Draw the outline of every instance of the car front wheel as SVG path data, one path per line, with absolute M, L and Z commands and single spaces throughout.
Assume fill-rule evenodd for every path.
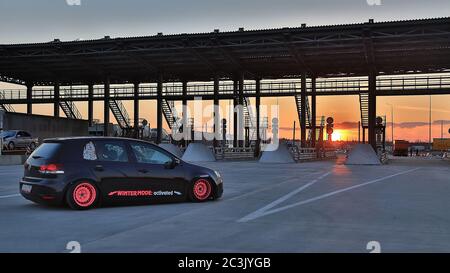
M 99 197 L 99 193 L 96 186 L 92 183 L 87 181 L 80 181 L 70 186 L 67 192 L 66 199 L 68 205 L 73 209 L 80 210 L 84 210 L 93 208 L 97 204 Z
M 194 181 L 191 188 L 190 193 L 190 197 L 191 201 L 200 202 L 206 201 L 206 200 L 210 199 L 213 195 L 213 188 L 211 184 L 211 182 L 206 179 L 201 178 Z

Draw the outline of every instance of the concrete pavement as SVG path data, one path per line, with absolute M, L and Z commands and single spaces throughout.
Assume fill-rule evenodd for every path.
M 255 162 L 214 162 L 201 164 L 220 170 L 225 180 L 225 191 L 222 200 L 205 203 L 184 203 L 142 206 L 108 207 L 85 211 L 73 211 L 66 208 L 54 208 L 34 204 L 18 196 L 18 181 L 22 173 L 22 166 L 0 167 L 0 252 L 65 252 L 68 241 L 79 241 L 82 252 L 367 252 L 367 242 L 376 241 L 380 243 L 382 252 L 450 252 L 450 162 L 400 159 L 394 159 L 388 166 L 346 166 L 332 161 L 295 164 L 262 164 Z

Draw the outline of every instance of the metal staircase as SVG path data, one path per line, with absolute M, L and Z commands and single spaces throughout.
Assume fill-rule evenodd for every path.
M 163 114 L 166 120 L 168 125 L 171 130 L 175 129 L 178 130 L 182 128 L 182 123 L 180 118 L 178 115 L 174 106 L 174 101 L 162 100 L 162 106 Z
M 13 109 L 12 105 L 8 104 L 0 104 L 0 111 L 9 112 L 15 112 L 14 107 Z M 0 93 L 0 97 L 1 99 L 5 99 L 5 97 L 3 93 Z
M 244 126 L 248 128 L 249 128 L 249 141 L 251 146 L 254 146 L 256 141 L 258 132 L 257 133 L 257 129 L 256 122 L 257 124 L 256 116 L 252 113 L 252 109 L 250 106 L 250 100 L 248 97 L 244 97 L 244 103 L 243 107 L 244 115 Z
M 308 140 L 311 140 L 312 133 L 311 128 L 311 112 L 309 103 L 308 96 L 306 96 L 306 102 L 305 100 L 306 110 L 306 121 L 305 119 L 306 128 L 308 128 Z M 295 97 L 298 115 L 299 120 L 300 124 L 303 122 L 301 119 L 301 95 L 296 95 Z
M 0 104 L 0 111 L 9 112 L 15 112 L 14 108 L 11 105 L 7 104 Z
M 361 124 L 363 128 L 368 128 L 369 124 L 369 94 L 367 93 L 360 93 L 359 96 L 360 102 L 361 120 Z
M 109 102 L 109 106 L 115 118 L 121 129 L 130 129 L 131 127 L 131 121 L 129 117 L 128 113 L 120 100 L 110 100 Z
M 60 104 L 60 106 L 67 118 L 76 119 L 82 119 L 82 115 L 81 114 L 77 108 L 74 102 L 70 101 L 60 101 L 59 106 Z

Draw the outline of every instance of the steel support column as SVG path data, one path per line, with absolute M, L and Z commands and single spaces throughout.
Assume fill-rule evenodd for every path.
M 215 75 L 214 80 L 214 131 L 214 139 L 213 143 L 214 147 L 218 147 L 218 141 L 217 136 L 219 136 L 221 131 L 220 126 L 220 112 L 219 89 L 219 77 Z
M 163 79 L 161 75 L 160 75 L 158 80 L 157 87 L 157 131 L 156 144 L 160 144 L 162 140 L 163 114 L 162 105 Z
M 311 97 L 311 142 L 311 146 L 314 147 L 316 146 L 316 138 L 317 126 L 316 121 L 317 123 L 316 110 L 316 78 L 314 75 L 311 80 L 312 80 L 311 85 L 312 90 Z
M 366 128 L 362 127 L 362 143 L 365 144 L 366 142 Z
M 376 74 L 372 72 L 369 76 L 369 126 L 368 131 L 369 143 L 374 149 L 376 152 Z
M 244 118 L 244 113 L 243 109 L 244 103 L 244 73 L 239 74 L 239 86 L 238 103 L 239 107 L 238 118 L 239 125 L 238 123 L 238 146 L 240 147 L 244 147 L 244 129 L 245 125 Z
M 306 94 L 307 90 L 306 79 L 306 73 L 302 73 L 301 84 L 301 119 L 300 123 L 301 131 L 301 147 L 306 147 Z
M 32 100 L 32 92 L 33 84 L 28 84 L 27 87 L 26 99 L 27 103 L 27 114 L 31 115 L 32 113 L 32 107 L 33 109 Z
M 134 136 L 135 138 L 139 138 L 139 82 L 135 82 L 134 85 L 134 95 L 133 99 L 134 105 Z
M 258 78 L 256 80 L 256 95 L 255 99 L 256 109 L 256 140 L 255 157 L 259 157 L 261 144 L 260 127 L 260 111 L 261 93 L 260 95 L 261 87 L 261 80 L 262 79 Z
M 188 105 L 187 107 L 188 102 L 186 98 L 187 98 L 187 89 L 188 83 L 187 81 L 183 81 L 182 84 L 182 92 L 183 96 L 182 103 L 182 113 L 183 111 L 182 120 L 182 125 L 184 145 L 186 148 L 187 144 L 187 141 L 190 134 L 190 130 L 188 126 Z
M 93 122 L 94 116 L 93 112 L 94 104 L 94 86 L 93 84 L 89 84 L 88 87 L 88 121 L 89 127 L 93 126 Z
M 235 78 L 233 82 L 233 108 L 234 106 L 233 113 L 233 146 L 236 147 L 238 146 L 238 114 L 236 111 L 238 104 L 239 104 L 238 99 L 238 79 Z
M 60 87 L 59 83 L 56 83 L 54 86 L 54 100 L 53 107 L 54 117 L 60 117 L 60 110 L 59 112 L 60 104 Z
M 104 129 L 104 136 L 108 136 L 109 134 L 110 113 L 110 82 L 109 78 L 107 78 L 104 83 Z

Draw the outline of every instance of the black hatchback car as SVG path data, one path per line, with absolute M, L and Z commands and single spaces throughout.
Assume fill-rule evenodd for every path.
M 79 137 L 69 138 L 48 139 L 32 153 L 24 165 L 24 176 L 20 183 L 20 192 L 25 198 L 38 203 L 53 204 L 57 205 L 67 203 L 72 209 L 88 209 L 100 204 L 117 203 L 140 203 L 186 201 L 187 200 L 199 202 L 220 198 L 223 192 L 223 180 L 218 172 L 207 168 L 187 163 L 165 150 L 151 143 L 132 139 L 100 137 Z

